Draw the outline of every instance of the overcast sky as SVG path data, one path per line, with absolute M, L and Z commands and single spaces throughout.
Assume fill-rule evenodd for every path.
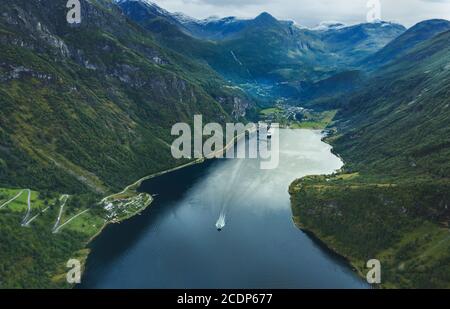
M 280 19 L 295 20 L 298 24 L 311 27 L 316 25 L 323 21 L 339 21 L 350 24 L 366 21 L 369 9 L 367 5 L 370 0 L 150 0 L 172 12 L 181 12 L 197 18 L 205 18 L 211 16 L 235 16 L 248 18 L 257 16 L 261 12 L 266 11 Z M 380 0 L 381 6 L 381 16 L 382 20 L 397 22 L 409 27 L 422 20 L 436 18 L 450 19 L 450 0 Z

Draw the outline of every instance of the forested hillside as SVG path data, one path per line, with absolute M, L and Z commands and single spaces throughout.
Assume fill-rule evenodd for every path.
M 60 0 L 47 3 L 39 1 L 6 1 L 0 4 L 2 15 L 0 19 L 0 103 L 1 107 L 0 150 L 0 184 L 7 187 L 12 185 L 70 192 L 81 192 L 85 190 L 101 193 L 122 187 L 141 177 L 175 165 L 170 156 L 170 127 L 178 121 L 190 122 L 194 114 L 202 114 L 206 120 L 224 121 L 244 117 L 251 104 L 240 91 L 234 90 L 212 70 L 196 61 L 160 47 L 146 31 L 126 19 L 111 1 L 83 1 L 82 24 L 71 26 L 66 21 L 65 1 Z
M 108 222 L 129 217 L 148 206 L 151 197 L 138 195 L 120 196 L 118 206 L 107 213 L 99 201 L 108 194 L 118 192 L 139 178 L 182 164 L 172 159 L 170 128 L 177 122 L 192 122 L 194 114 L 202 114 L 206 121 L 221 122 L 245 119 L 253 104 L 242 91 L 235 89 L 207 66 L 195 60 L 160 46 L 150 33 L 127 19 L 112 0 L 82 0 L 82 24 L 70 25 L 66 20 L 66 0 L 39 1 L 19 0 L 1 0 L 0 6 L 0 138 L 0 288 L 26 288 L 71 287 L 66 281 L 67 261 L 76 257 L 83 263 L 89 251 L 85 246 Z M 27 193 L 29 187 L 31 199 L 27 204 Z
M 450 117 L 450 32 L 446 31 L 424 42 L 387 67 L 377 72 L 365 86 L 348 99 L 342 99 L 343 104 L 335 122 L 338 133 L 326 139 L 334 146 L 334 151 L 342 156 L 346 164 L 342 172 L 331 176 L 307 177 L 292 184 L 291 189 L 294 217 L 300 227 L 313 232 L 331 247 L 348 258 L 362 274 L 366 272 L 365 262 L 374 258 L 380 259 L 383 267 L 383 287 L 405 287 L 450 288 L 450 235 L 448 231 L 450 219 L 450 161 L 450 128 L 448 124 Z

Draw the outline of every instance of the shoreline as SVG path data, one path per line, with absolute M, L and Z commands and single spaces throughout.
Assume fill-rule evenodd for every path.
M 121 192 L 112 194 L 108 196 L 103 198 L 100 202 L 104 202 L 111 198 L 125 193 L 129 190 L 135 187 L 139 187 L 144 181 L 167 174 L 193 165 L 200 164 L 208 160 L 215 159 L 218 155 L 222 155 L 244 136 L 245 136 L 247 132 L 254 133 L 256 130 L 247 131 L 246 131 L 233 138 L 233 140 L 226 144 L 222 149 L 218 150 L 213 153 L 208 155 L 201 158 L 196 159 L 189 162 L 173 168 L 165 170 L 143 177 L 132 184 L 127 186 Z
M 125 193 L 130 190 L 139 188 L 142 183 L 147 180 L 189 167 L 194 165 L 203 163 L 207 160 L 213 160 L 217 155 L 224 154 L 228 150 L 237 142 L 242 139 L 243 135 L 244 137 L 248 131 L 246 131 L 236 137 L 221 149 L 213 153 L 213 158 L 204 157 L 197 159 L 173 168 L 162 171 L 143 177 L 132 184 L 125 187 L 125 189 L 118 193 L 113 194 L 103 198 L 99 203 L 105 203 L 107 200 L 115 197 Z M 83 257 L 83 261 L 81 266 L 83 270 L 82 274 L 86 272 L 87 261 L 91 252 L 89 246 L 109 225 L 114 224 L 119 224 L 128 220 L 138 215 L 150 207 L 154 200 L 154 198 L 150 195 L 150 199 L 149 203 L 138 210 L 129 216 L 119 220 L 115 221 L 111 221 L 105 220 L 105 222 L 99 230 L 92 236 L 88 240 L 85 244 L 83 249 L 86 250 L 86 254 Z M 253 130 L 248 133 L 253 133 L 257 130 Z M 73 288 L 74 288 L 78 285 L 74 285 Z
M 237 136 L 223 148 L 209 155 L 210 157 L 203 157 L 189 162 L 173 168 L 162 171 L 143 177 L 132 184 L 127 186 L 121 192 L 110 195 L 102 199 L 101 202 L 104 202 L 110 199 L 125 193 L 130 190 L 139 188 L 139 187 L 144 181 L 186 168 L 194 165 L 203 163 L 209 160 L 215 159 L 217 155 L 223 154 L 228 150 L 246 134 L 245 132 Z M 295 226 L 304 233 L 325 250 L 328 250 L 330 254 L 333 254 L 349 267 L 351 271 L 357 274 L 360 278 L 364 280 L 365 276 L 352 261 L 350 258 L 340 253 L 325 241 L 314 231 L 303 227 L 298 217 L 292 216 L 292 219 Z M 119 224 L 128 220 L 138 215 L 150 207 L 154 200 L 154 198 L 150 195 L 150 201 L 144 206 L 132 214 L 122 219 L 113 221 L 106 221 L 97 233 L 88 240 L 85 245 L 86 255 L 82 265 L 83 270 L 83 274 L 85 273 L 87 261 L 91 252 L 89 245 L 111 224 Z M 331 153 L 337 157 L 342 161 L 341 171 L 345 167 L 345 163 L 341 156 L 335 152 L 333 146 L 322 137 L 321 141 L 331 146 Z M 291 130 L 301 130 L 320 131 L 315 129 L 299 129 L 285 128 Z M 255 133 L 253 131 L 249 133 Z
M 360 270 L 351 258 L 341 253 L 336 249 L 334 248 L 315 231 L 311 229 L 304 227 L 300 220 L 301 219 L 297 216 L 292 215 L 292 219 L 295 226 L 310 237 L 312 240 L 344 261 L 351 270 L 355 273 L 364 281 L 366 278 L 365 274 Z M 322 137 L 322 141 L 330 146 L 331 146 L 330 152 L 341 160 L 343 164 L 339 171 L 344 171 L 346 163 L 339 153 L 336 152 L 332 144 L 327 141 L 328 136 L 323 138 Z M 291 197 L 291 207 L 294 207 L 292 203 L 292 194 Z M 300 180 L 311 175 L 310 175 L 299 178 Z M 369 283 L 369 287 L 373 287 L 370 285 Z
M 354 264 L 350 258 L 340 253 L 321 238 L 319 234 L 312 230 L 303 227 L 298 217 L 292 216 L 292 219 L 295 226 L 309 237 L 312 241 L 337 258 L 350 270 L 362 279 L 363 284 L 365 276 L 358 267 Z M 198 164 L 199 164 L 215 158 L 208 158 L 204 157 L 170 169 L 166 170 L 143 177 L 127 187 L 119 193 L 111 195 L 102 199 L 104 201 L 113 197 L 124 193 L 128 190 L 139 187 L 144 181 L 172 172 Z M 150 200 L 146 205 L 127 217 L 116 221 L 105 221 L 105 223 L 97 233 L 89 239 L 89 240 L 86 244 L 85 250 L 86 256 L 82 264 L 83 276 L 87 269 L 87 261 L 91 253 L 91 249 L 89 246 L 110 224 L 119 224 L 138 215 L 145 210 L 150 207 L 154 200 L 155 199 L 150 195 Z M 241 139 L 243 134 L 237 136 L 222 149 L 214 153 L 214 155 L 226 153 L 225 152 L 234 144 Z M 331 148 L 332 154 L 337 156 L 342 162 L 344 167 L 345 164 L 341 157 L 334 153 Z M 298 129 L 302 130 L 318 131 L 320 130 L 308 129 Z M 333 146 L 322 139 L 322 141 L 332 147 Z
M 293 216 L 292 219 L 296 227 L 307 235 L 312 241 L 316 243 L 321 247 L 326 250 L 340 259 L 355 273 L 364 281 L 365 276 L 357 266 L 353 263 L 351 258 L 341 253 L 336 249 L 331 246 L 324 240 L 320 237 L 318 233 L 311 229 L 305 228 L 298 217 Z M 372 287 L 369 283 L 370 289 Z
M 250 131 L 246 131 L 233 138 L 233 140 L 226 144 L 222 149 L 218 150 L 213 153 L 203 157 L 175 167 L 170 169 L 165 170 L 143 177 L 132 184 L 125 187 L 125 189 L 118 193 L 113 194 L 103 198 L 99 203 L 103 203 L 110 199 L 125 193 L 130 190 L 139 188 L 144 181 L 158 177 L 166 174 L 186 168 L 194 165 L 203 163 L 208 160 L 216 159 L 218 155 L 222 155 L 244 136 L 248 133 L 246 132 L 253 133 L 257 130 Z M 154 199 L 150 196 L 151 200 L 146 206 L 140 209 L 133 214 L 125 218 L 115 221 L 107 221 L 101 229 L 102 231 L 108 224 L 119 224 L 137 215 L 143 211 L 151 205 Z M 95 236 L 90 239 L 88 243 L 95 239 L 96 236 L 102 232 L 100 230 Z

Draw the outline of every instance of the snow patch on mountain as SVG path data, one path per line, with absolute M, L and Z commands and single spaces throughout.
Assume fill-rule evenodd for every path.
M 315 27 L 309 28 L 311 30 L 320 31 L 337 30 L 347 27 L 349 26 L 341 22 L 335 21 L 324 21 Z
M 159 6 L 156 4 L 148 0 L 114 0 L 117 4 L 121 4 L 129 2 L 139 2 L 143 4 L 153 8 L 156 12 L 162 15 L 167 15 L 171 16 L 172 14 Z

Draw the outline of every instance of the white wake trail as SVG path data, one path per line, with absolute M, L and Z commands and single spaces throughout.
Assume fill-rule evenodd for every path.
M 235 166 L 231 172 L 228 183 L 227 184 L 227 189 L 222 191 L 224 194 L 222 198 L 222 203 L 221 211 L 219 217 L 219 218 L 216 223 L 216 227 L 219 231 L 223 229 L 225 227 L 226 223 L 227 208 L 231 201 L 233 193 L 233 189 L 235 181 L 238 177 L 239 176 L 242 169 L 242 165 L 244 160 L 239 160 L 239 161 Z
M 223 212 L 222 212 L 219 217 L 218 221 L 216 223 L 216 227 L 219 231 L 223 229 L 225 227 L 226 223 L 226 214 Z

